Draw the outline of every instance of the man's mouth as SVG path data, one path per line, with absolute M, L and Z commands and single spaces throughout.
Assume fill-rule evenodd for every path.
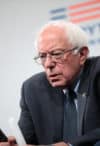
M 49 79 L 53 82 L 58 81 L 60 77 L 60 74 L 51 74 L 50 76 L 49 74 Z

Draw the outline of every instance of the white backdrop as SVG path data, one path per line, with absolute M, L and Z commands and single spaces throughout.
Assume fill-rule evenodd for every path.
M 0 0 L 0 126 L 9 136 L 10 132 L 10 131 L 8 127 L 8 119 L 13 116 L 16 120 L 18 120 L 20 111 L 19 105 L 20 95 L 20 91 L 22 83 L 25 80 L 32 75 L 42 70 L 42 66 L 36 66 L 38 65 L 33 62 L 34 48 L 34 41 L 35 35 L 38 30 L 39 27 L 46 22 L 51 19 L 51 10 L 53 10 L 60 7 L 66 7 L 70 5 L 70 4 L 74 4 L 80 2 L 81 2 L 81 0 L 68 0 L 35 0 L 37 1 L 31 0 Z M 100 34 L 100 17 L 97 19 L 86 22 L 81 23 L 80 25 L 85 27 L 85 29 L 89 35 L 89 37 L 93 37 L 93 39 L 98 40 L 94 47 L 93 41 L 90 45 L 91 49 L 93 47 L 91 55 L 96 55 L 100 54 L 99 48 L 100 44 L 100 37 L 98 37 Z M 87 0 L 83 0 L 82 2 L 84 2 Z M 89 25 L 86 28 L 85 25 Z M 99 12 L 100 15 L 100 10 L 97 13 Z

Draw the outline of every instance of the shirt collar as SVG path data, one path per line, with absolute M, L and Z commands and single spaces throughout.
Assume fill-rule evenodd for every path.
M 83 67 L 81 70 L 72 84 L 69 88 L 75 91 L 76 93 L 78 90 L 80 82 L 80 78 L 82 74 L 83 70 Z M 65 94 L 67 89 L 68 90 L 68 88 L 66 89 L 63 89 L 63 91 Z

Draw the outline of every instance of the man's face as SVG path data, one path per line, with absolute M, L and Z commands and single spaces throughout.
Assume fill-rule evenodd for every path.
M 62 30 L 55 27 L 49 27 L 49 28 L 42 32 L 41 36 L 38 42 L 38 49 L 39 53 L 42 57 L 46 56 L 42 64 L 45 70 L 47 77 L 47 78 L 52 86 L 55 87 L 61 87 L 68 86 L 74 80 L 76 76 L 79 72 L 82 65 L 83 65 L 81 60 L 80 53 L 74 54 L 73 51 L 66 52 L 63 51 L 66 50 L 73 49 L 71 44 L 67 41 L 65 34 Z M 61 57 L 56 58 L 56 59 L 49 54 L 54 54 L 55 57 L 55 53 L 55 51 L 57 56 L 57 52 L 59 57 L 59 52 L 63 52 L 65 53 L 62 53 Z

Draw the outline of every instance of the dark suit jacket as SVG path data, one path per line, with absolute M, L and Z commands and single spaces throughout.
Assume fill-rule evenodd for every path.
M 19 125 L 22 131 L 27 142 L 27 143 L 32 144 L 48 144 L 55 143 L 61 141 L 63 141 L 63 133 L 64 103 L 64 95 L 62 90 L 61 89 L 52 87 L 49 83 L 44 72 L 38 74 L 33 76 L 26 81 L 24 83 L 22 87 L 21 109 L 21 113 L 19 123 Z M 94 143 L 98 140 L 100 140 L 100 57 L 94 57 L 96 58 L 89 59 L 86 61 L 81 78 L 79 89 L 78 104 L 79 109 L 78 110 L 78 135 L 79 135 L 75 140 L 71 140 L 70 143 L 77 145 L 81 144 L 81 146 L 85 145 L 84 144 L 88 146 L 93 144 Z

